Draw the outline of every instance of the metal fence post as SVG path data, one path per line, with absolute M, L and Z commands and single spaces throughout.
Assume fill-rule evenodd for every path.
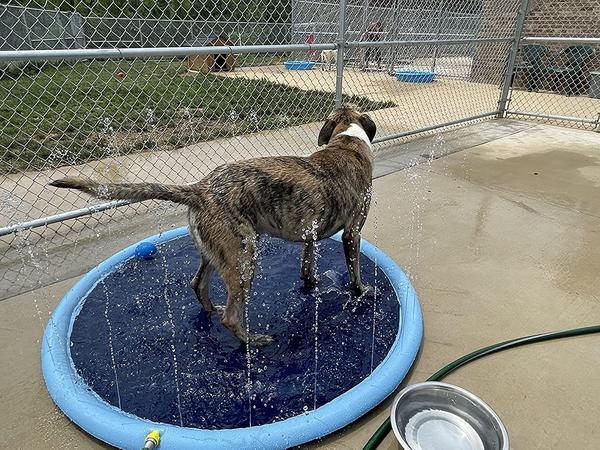
M 400 39 L 400 21 L 399 17 L 400 13 L 400 4 L 399 0 L 395 0 L 395 1 L 392 7 L 393 9 L 393 14 L 391 32 L 391 39 Z M 399 50 L 396 46 L 392 46 L 389 50 L 389 63 L 388 74 L 393 75 L 395 70 L 395 65 Z
M 338 34 L 337 39 L 336 76 L 335 104 L 336 108 L 342 106 L 343 79 L 344 59 L 345 42 L 346 42 L 345 36 L 346 26 L 346 14 L 347 0 L 340 0 L 339 5 L 340 9 L 338 19 Z
M 520 8 L 518 12 L 514 37 L 507 63 L 505 76 L 501 88 L 501 92 L 498 104 L 498 118 L 504 118 L 506 115 L 508 104 L 508 98 L 513 79 L 513 75 L 516 58 L 521 39 L 524 24 L 528 9 L 529 0 L 521 0 Z
M 443 10 L 436 10 L 437 20 L 437 28 L 435 38 L 435 40 L 439 40 L 442 33 L 442 26 L 444 17 Z M 431 72 L 435 72 L 436 64 L 439 52 L 439 44 L 436 44 L 434 50 L 432 59 L 432 63 Z
M 31 38 L 31 30 L 28 24 L 26 15 L 27 17 L 28 10 L 24 8 L 23 7 L 22 12 L 22 13 L 20 17 L 21 18 L 25 28 L 25 40 L 29 47 L 29 49 L 34 50 Z
M 144 44 L 143 41 L 142 26 L 142 22 L 140 18 L 137 19 L 138 28 L 139 42 L 140 48 L 143 48 Z M 188 45 L 192 45 L 190 44 L 188 43 Z M 137 12 L 136 13 L 137 15 Z
M 63 22 L 63 17 L 61 11 L 57 8 L 55 11 L 55 22 L 58 27 L 59 35 L 57 39 L 57 47 L 59 46 L 58 44 L 62 45 L 62 48 L 66 49 L 70 47 L 66 44 L 65 33 L 65 26 Z

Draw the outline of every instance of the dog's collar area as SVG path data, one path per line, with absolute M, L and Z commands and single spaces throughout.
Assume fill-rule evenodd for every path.
M 355 137 L 360 139 L 367 144 L 369 148 L 372 148 L 372 145 L 366 133 L 362 127 L 358 124 L 352 123 L 348 128 L 348 129 L 338 134 L 338 135 L 342 135 Z

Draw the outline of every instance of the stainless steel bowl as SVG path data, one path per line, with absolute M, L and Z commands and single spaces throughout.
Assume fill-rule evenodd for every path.
M 424 382 L 407 387 L 400 392 L 394 401 L 391 412 L 391 422 L 393 430 L 402 447 L 406 450 L 509 450 L 509 438 L 505 427 L 498 416 L 488 405 L 475 395 L 457 386 L 439 382 Z

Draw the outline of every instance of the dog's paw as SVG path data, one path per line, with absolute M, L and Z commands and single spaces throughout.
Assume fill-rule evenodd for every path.
M 360 285 L 360 287 L 350 287 L 350 294 L 348 300 L 344 303 L 343 308 L 345 310 L 349 309 L 354 313 L 360 308 L 364 306 L 372 303 L 374 288 L 369 285 Z
M 259 334 L 250 334 L 248 340 L 251 345 L 259 346 L 260 347 L 269 345 L 273 343 L 273 337 L 269 335 Z
M 222 318 L 224 314 L 226 307 L 225 305 L 214 305 L 214 311 L 212 311 L 218 315 L 218 317 Z
M 311 276 L 313 277 L 303 278 L 303 282 L 304 288 L 307 290 L 311 290 L 315 288 L 319 281 L 319 278 L 315 276 Z
M 368 285 L 358 284 L 354 284 L 350 286 L 350 291 L 353 297 L 355 298 L 359 298 L 363 296 L 365 294 L 374 290 L 373 286 Z

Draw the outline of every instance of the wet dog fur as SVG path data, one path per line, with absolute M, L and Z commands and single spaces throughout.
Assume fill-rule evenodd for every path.
M 247 335 L 242 319 L 242 307 L 249 294 L 255 271 L 255 253 L 259 235 L 264 234 L 304 243 L 301 258 L 300 277 L 309 289 L 317 282 L 314 272 L 314 253 L 316 241 L 326 238 L 343 229 L 342 238 L 352 294 L 359 295 L 365 290 L 360 278 L 360 234 L 370 207 L 373 162 L 371 144 L 376 132 L 376 126 L 368 115 L 360 113 L 351 107 L 342 107 L 335 110 L 326 120 L 318 136 L 318 144 L 326 146 L 307 157 L 286 156 L 258 158 L 221 165 L 199 182 L 189 185 L 168 185 L 153 183 L 103 183 L 81 178 L 64 178 L 50 182 L 53 187 L 77 189 L 101 199 L 124 199 L 137 201 L 159 199 L 187 205 L 190 232 L 201 257 L 201 264 L 191 282 L 198 300 L 208 314 L 218 311 L 209 298 L 209 280 L 216 269 L 227 287 L 228 295 L 226 307 L 219 309 L 222 323 L 244 342 L 251 341 L 259 345 L 271 343 L 271 337 L 262 335 Z

